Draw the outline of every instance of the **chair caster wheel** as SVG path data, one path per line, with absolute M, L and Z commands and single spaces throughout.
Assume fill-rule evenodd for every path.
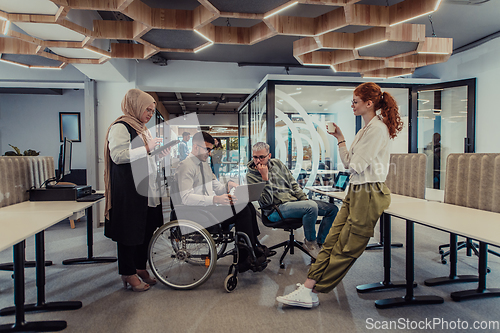
M 282 263 L 280 263 L 280 268 L 283 269 L 285 268 L 285 265 Z
M 234 274 L 230 274 L 225 278 L 224 283 L 225 290 L 229 293 L 233 291 L 236 287 L 238 282 L 238 278 Z
M 439 254 L 441 255 L 445 253 L 444 252 L 443 250 L 439 250 Z
M 443 264 L 447 264 L 447 260 L 446 259 L 442 259 L 441 262 Z

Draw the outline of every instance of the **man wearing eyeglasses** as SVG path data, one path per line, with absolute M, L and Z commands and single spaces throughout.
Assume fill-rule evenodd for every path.
M 259 201 L 259 203 L 264 213 L 272 223 L 280 221 L 279 213 L 273 208 L 273 204 L 277 206 L 284 218 L 302 218 L 303 227 L 305 236 L 304 245 L 312 257 L 316 258 L 338 212 L 337 206 L 331 203 L 313 200 L 309 200 L 300 187 L 290 171 L 280 160 L 271 158 L 270 149 L 269 145 L 264 142 L 259 142 L 252 146 L 252 159 L 247 166 L 247 182 L 250 184 L 262 182 L 267 182 Z M 318 215 L 323 216 L 317 235 L 315 227 Z
M 260 233 L 257 223 L 255 209 L 251 203 L 245 202 L 238 202 L 238 198 L 228 194 L 232 188 L 238 186 L 235 182 L 231 181 L 227 182 L 227 187 L 218 180 L 212 172 L 211 168 L 207 161 L 214 147 L 214 139 L 208 132 L 197 132 L 192 139 L 192 150 L 188 157 L 178 165 L 176 175 L 180 197 L 184 206 L 204 206 L 204 210 L 211 213 L 218 221 L 227 225 L 232 224 L 236 224 L 236 230 L 246 233 L 252 243 L 256 255 L 263 255 L 267 253 L 268 257 L 273 254 L 259 243 L 257 237 Z M 196 221 L 206 227 L 211 227 L 202 222 Z

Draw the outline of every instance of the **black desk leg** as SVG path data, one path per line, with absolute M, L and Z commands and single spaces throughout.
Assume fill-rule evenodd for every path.
M 87 258 L 82 258 L 68 259 L 61 262 L 65 265 L 80 264 L 105 263 L 116 262 L 118 258 L 114 257 L 94 257 L 93 254 L 93 214 L 92 214 L 94 205 L 86 209 L 87 223 L 87 240 L 88 254 Z
M 24 305 L 24 312 L 47 311 L 74 310 L 82 307 L 82 303 L 79 301 L 51 302 L 47 303 L 45 301 L 45 266 L 42 264 L 36 266 L 37 304 L 30 304 Z M 39 232 L 35 237 L 36 259 L 36 263 L 44 263 L 45 252 L 44 245 L 44 231 Z M 11 315 L 15 313 L 15 307 L 8 307 L 0 310 L 0 316 Z
M 384 246 L 385 241 L 384 237 L 385 233 L 384 230 L 387 229 L 386 225 L 382 222 L 381 218 L 379 229 L 380 227 L 380 241 L 376 243 L 370 244 L 367 245 L 366 250 L 370 250 L 374 249 L 383 248 Z M 387 242 L 393 247 L 401 247 L 404 245 L 401 243 L 391 243 L 389 239 Z
M 384 280 L 381 282 L 373 283 L 369 284 L 359 285 L 356 288 L 359 293 L 363 293 L 387 289 L 400 288 L 406 287 L 406 281 L 391 282 L 390 272 L 391 266 L 391 218 L 388 214 L 383 213 L 380 219 L 380 223 L 384 225 L 383 231 L 384 233 L 382 237 L 385 241 L 383 245 L 383 254 L 384 276 Z M 414 287 L 418 286 L 414 282 Z
M 457 276 L 457 235 L 453 233 L 450 233 L 450 275 L 447 277 L 440 277 L 436 278 L 428 279 L 424 281 L 425 285 L 429 286 L 433 286 L 447 284 L 457 283 L 474 282 L 478 282 L 478 277 L 473 275 L 463 275 Z
M 437 304 L 445 302 L 443 298 L 436 296 L 414 296 L 413 290 L 414 276 L 414 225 L 412 221 L 407 220 L 406 223 L 406 294 L 404 297 L 384 299 L 375 301 L 375 307 L 382 309 L 401 306 L 427 304 Z
M 493 289 L 486 289 L 487 260 L 488 249 L 486 243 L 480 241 L 479 246 L 479 268 L 478 266 L 479 277 L 478 288 L 473 290 L 468 290 L 455 292 L 451 293 L 451 298 L 455 301 L 460 301 L 468 299 L 480 298 L 491 297 L 496 297 L 500 296 L 500 289 L 497 288 Z
M 27 322 L 25 320 L 24 302 L 25 300 L 25 285 L 24 287 L 25 279 L 24 273 L 25 249 L 25 240 L 13 246 L 14 266 L 14 292 L 15 314 L 15 324 L 8 324 L 0 325 L 0 332 L 38 332 L 61 331 L 67 327 L 66 321 L 49 321 Z

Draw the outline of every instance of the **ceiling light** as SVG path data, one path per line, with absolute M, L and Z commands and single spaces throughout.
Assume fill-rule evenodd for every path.
M 296 90 L 301 90 L 302 88 L 301 87 L 297 87 Z
M 29 66 L 24 64 L 18 63 L 13 61 L 2 59 L 0 59 L 1 62 L 8 63 L 14 65 L 16 65 L 22 67 L 29 68 Z
M 290 96 L 301 94 L 301 91 L 297 91 L 299 92 L 296 92 L 288 94 Z
M 103 56 L 109 58 L 111 58 L 111 56 L 102 52 L 92 49 L 86 46 L 83 48 L 88 51 L 90 51 Z
M 29 68 L 32 69 L 47 69 L 56 70 L 60 70 L 63 68 L 59 67 L 54 67 L 40 66 L 30 65 Z
M 194 51 L 194 53 L 196 53 L 214 44 L 212 41 L 211 43 L 209 43 L 206 45 Z
M 353 91 L 356 89 L 354 88 L 337 88 L 336 91 Z
M 329 108 L 324 108 L 324 111 L 327 111 L 328 109 Z
M 424 112 L 431 111 L 431 109 L 419 109 L 416 111 L 420 112 Z
M 213 43 L 213 41 L 207 37 L 197 30 L 194 30 L 194 31 L 210 42 Z
M 435 10 L 422 14 L 418 15 L 419 16 L 412 17 L 402 21 L 395 23 L 394 23 L 389 26 L 392 27 L 399 24 L 415 19 L 423 16 L 428 15 L 434 12 Z
M 264 19 L 266 19 L 275 15 L 297 4 L 298 2 L 299 1 L 295 1 L 295 2 L 287 6 L 282 8 L 282 9 L 276 11 L 264 17 Z
M 467 114 L 467 111 L 461 111 L 457 112 L 460 113 Z
M 331 64 L 327 64 L 315 63 L 305 63 L 302 65 L 311 66 L 331 66 Z
M 439 7 L 442 0 L 438 0 L 434 9 L 434 11 L 437 11 Z
M 371 46 L 378 44 L 383 43 L 388 41 L 388 39 L 387 39 L 380 41 L 366 45 L 362 46 L 357 48 L 357 50 L 365 48 Z
M 4 26 L 3 32 L 1 32 L 5 35 L 7 35 L 8 31 L 9 31 L 10 21 L 6 21 L 5 25 Z
M 385 79 L 385 77 L 377 77 L 363 76 L 363 78 L 368 79 Z
M 422 52 L 416 52 L 419 54 L 430 54 L 445 55 L 450 54 L 447 52 L 434 52 L 428 51 L 424 51 Z

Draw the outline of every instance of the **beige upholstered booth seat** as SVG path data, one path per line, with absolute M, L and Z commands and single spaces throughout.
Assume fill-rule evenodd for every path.
M 445 194 L 444 201 L 447 203 L 494 212 L 500 213 L 500 153 L 462 153 L 448 155 L 447 162 L 445 190 Z
M 32 186 L 39 187 L 45 180 L 55 176 L 54 162 L 53 157 L 33 156 L 2 156 L 0 159 L 0 207 L 7 206 L 29 200 L 29 193 L 27 192 Z
M 427 155 L 420 153 L 418 154 L 414 153 L 412 154 L 391 154 L 389 171 L 385 182 L 392 193 L 402 195 L 423 199 L 425 198 L 425 188 L 426 166 Z

